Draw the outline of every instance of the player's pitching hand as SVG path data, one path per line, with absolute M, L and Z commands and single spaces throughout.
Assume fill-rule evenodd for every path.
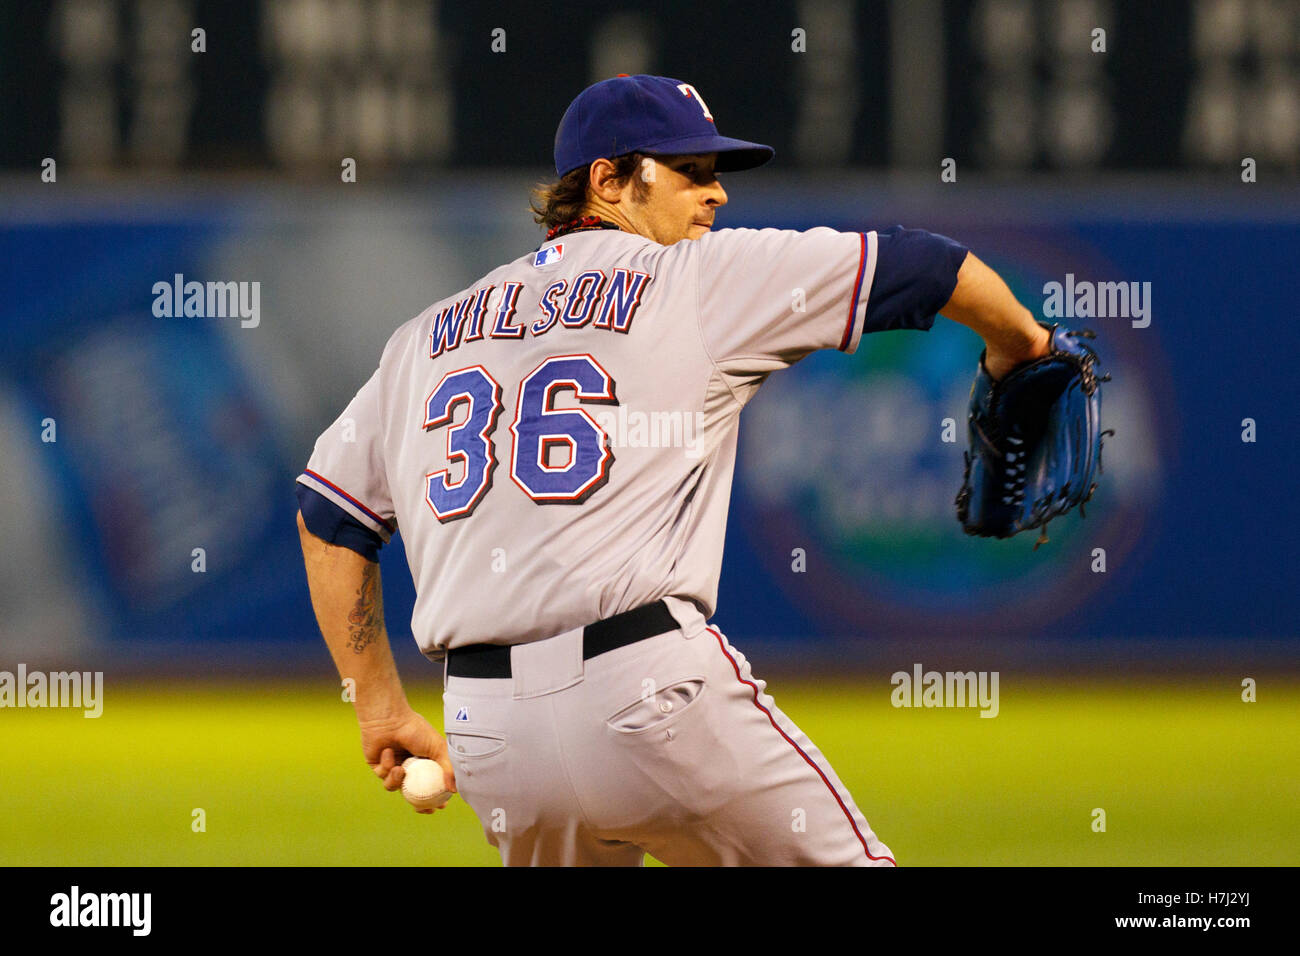
M 435 760 L 442 769 L 447 788 L 457 793 L 454 773 L 444 737 L 418 713 L 409 709 L 402 713 L 385 717 L 360 720 L 363 753 L 367 762 L 388 791 L 400 790 L 405 776 L 401 763 L 410 756 L 425 757 Z

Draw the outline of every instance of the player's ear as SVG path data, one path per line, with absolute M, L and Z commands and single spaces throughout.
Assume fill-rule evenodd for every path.
M 590 167 L 588 184 L 592 194 L 598 196 L 609 203 L 616 203 L 621 199 L 624 183 L 617 175 L 617 168 L 611 160 L 605 158 L 601 158 L 592 162 Z

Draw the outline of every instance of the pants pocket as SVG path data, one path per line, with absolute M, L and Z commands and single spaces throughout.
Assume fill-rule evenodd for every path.
M 487 758 L 500 753 L 505 750 L 507 743 L 505 734 L 488 731 L 480 731 L 470 732 L 456 731 L 445 734 L 449 751 L 453 759 L 458 757 L 472 761 L 477 758 Z
M 676 681 L 651 693 L 644 693 L 635 701 L 625 706 L 606 719 L 606 726 L 618 734 L 635 735 L 666 728 L 678 720 L 701 700 L 706 688 L 706 680 L 702 677 L 692 677 Z
M 493 731 L 476 730 L 472 732 L 454 731 L 445 734 L 449 756 L 456 774 L 457 788 L 461 798 L 475 812 L 489 844 L 501 848 L 521 810 L 510 764 L 510 753 L 506 734 Z

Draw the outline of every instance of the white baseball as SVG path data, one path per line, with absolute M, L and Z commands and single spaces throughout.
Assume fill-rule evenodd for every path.
M 402 789 L 403 796 L 416 810 L 434 810 L 445 806 L 453 793 L 445 787 L 445 779 L 441 766 L 435 761 L 427 758 L 409 757 L 402 764 L 405 774 Z

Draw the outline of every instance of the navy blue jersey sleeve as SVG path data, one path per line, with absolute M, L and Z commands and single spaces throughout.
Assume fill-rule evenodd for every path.
M 938 311 L 949 301 L 956 286 L 958 271 L 968 252 L 966 247 L 944 236 L 917 229 L 904 229 L 901 225 L 878 231 L 878 247 L 875 274 L 867 306 L 864 330 L 870 332 L 900 329 L 930 330 Z
M 301 513 L 308 531 L 325 541 L 354 551 L 369 561 L 377 562 L 380 548 L 385 543 L 378 534 L 364 525 L 337 504 L 310 488 L 298 482 L 295 487 Z

